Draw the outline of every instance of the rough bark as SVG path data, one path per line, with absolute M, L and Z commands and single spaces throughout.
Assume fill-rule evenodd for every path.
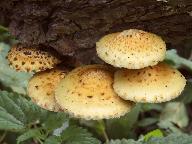
M 168 0 L 168 3 L 163 0 L 94 0 L 21 0 L 0 0 L 0 12 L 3 13 L 0 17 L 0 22 L 8 25 L 12 34 L 18 38 L 20 42 L 26 45 L 41 45 L 53 48 L 63 55 L 73 55 L 83 63 L 88 63 L 92 62 L 94 63 L 101 62 L 95 55 L 95 42 L 102 36 L 106 34 L 132 28 L 138 28 L 158 34 L 164 38 L 167 43 L 175 44 L 178 43 L 184 39 L 192 37 L 192 0 Z

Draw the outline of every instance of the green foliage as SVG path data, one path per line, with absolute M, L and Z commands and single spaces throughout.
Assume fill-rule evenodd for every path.
M 84 144 L 99 144 L 100 142 L 95 138 L 93 138 L 91 133 L 90 133 L 85 129 L 78 127 L 74 126 L 70 126 L 72 127 L 69 127 L 65 130 L 62 132 L 61 137 L 62 141 L 66 143 L 64 144 L 79 144 L 77 143 Z
M 34 123 L 41 120 L 41 119 L 46 117 L 47 113 L 47 111 L 42 110 L 31 102 L 22 97 L 15 93 L 11 93 L 4 91 L 0 91 L 0 109 L 1 113 L 0 115 L 0 119 L 2 119 L 0 122 L 0 129 L 6 129 L 3 127 L 5 127 L 4 123 L 9 122 L 6 126 L 7 127 L 6 130 L 18 130 L 25 129 L 29 124 Z M 13 127 L 14 126 L 16 127 Z
M 24 141 L 28 140 L 32 138 L 35 138 L 39 140 L 42 139 L 44 139 L 44 135 L 41 131 L 40 129 L 29 129 L 29 130 L 25 132 L 17 138 L 17 144 L 19 144 Z
M 179 132 L 179 129 L 174 125 L 176 125 L 181 128 L 183 128 L 187 126 L 188 124 L 188 120 L 189 122 L 188 116 L 187 114 L 185 105 L 181 102 L 170 102 L 165 105 L 165 107 L 160 116 L 160 121 L 158 125 L 161 127 L 159 128 L 169 129 L 173 131 L 174 132 Z
M 128 140 L 124 139 L 120 140 L 111 140 L 109 144 L 192 144 L 192 136 L 190 136 L 186 134 L 170 134 L 170 135 L 166 137 L 162 137 L 161 132 L 156 132 L 160 134 L 158 137 L 152 137 L 146 141 L 142 140 L 134 141 L 136 140 Z
M 154 130 L 148 133 L 144 136 L 144 141 L 149 141 L 149 139 L 154 138 L 162 138 L 163 136 L 163 134 L 161 130 L 157 129 L 158 130 Z
M 191 72 L 192 70 L 192 62 L 186 59 L 181 57 L 178 55 L 176 50 L 172 49 L 172 50 L 167 51 L 166 57 L 166 61 L 170 64 L 171 64 L 177 68 L 184 67 L 190 70 Z

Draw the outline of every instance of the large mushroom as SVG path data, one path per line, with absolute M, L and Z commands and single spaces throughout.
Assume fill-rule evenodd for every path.
M 10 64 L 10 67 L 14 68 L 17 71 L 29 72 L 33 72 L 44 71 L 44 70 L 53 68 L 53 67 L 61 62 L 61 61 L 56 55 L 51 52 L 47 51 L 49 50 L 44 50 L 36 48 L 23 47 L 20 45 L 14 45 L 10 50 L 7 57 Z
M 130 100 L 135 102 L 144 103 L 158 103 L 168 101 L 175 98 L 180 95 L 184 88 L 186 83 L 186 81 L 183 75 L 177 70 L 164 63 L 159 64 L 152 67 L 149 67 L 137 70 L 122 69 L 117 71 L 115 74 L 114 78 L 114 82 L 113 86 L 116 93 L 121 97 L 126 100 Z
M 55 96 L 56 102 L 60 105 L 61 109 L 73 116 L 77 118 L 97 120 L 107 118 L 105 119 L 119 117 L 125 114 L 130 111 L 134 104 L 133 102 L 123 100 L 115 93 L 112 86 L 113 82 L 113 76 L 114 72 L 113 69 L 103 65 L 86 65 L 88 66 L 83 66 L 75 69 L 70 72 L 60 83 L 57 87 L 55 92 Z
M 125 30 L 122 32 L 120 32 L 109 34 L 101 38 L 96 44 L 96 48 L 98 56 L 107 63 L 112 65 L 116 67 L 132 69 L 140 69 L 148 66 L 152 66 L 164 60 L 166 51 L 166 46 L 164 41 L 158 36 L 154 34 L 140 30 L 135 29 L 131 29 L 129 30 Z

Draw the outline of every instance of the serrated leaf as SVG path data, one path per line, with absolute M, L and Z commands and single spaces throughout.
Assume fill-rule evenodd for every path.
M 7 54 L 10 48 L 9 45 L 3 44 L 5 43 L 0 43 L 0 82 L 4 83 L 2 84 L 4 85 L 11 88 L 14 91 L 22 94 L 26 94 L 26 88 L 28 81 L 32 75 L 31 73 L 20 72 L 16 72 L 15 70 L 10 68 L 6 59 Z
M 69 117 L 68 119 L 68 115 L 62 112 L 55 113 L 51 112 L 50 112 L 47 117 L 47 120 L 43 123 L 43 127 L 48 130 L 51 131 L 62 126 L 64 122 L 68 121 Z
M 69 127 L 62 132 L 61 136 L 61 140 L 66 144 L 100 144 L 100 141 L 93 137 L 92 138 L 92 134 L 87 131 L 87 130 L 80 127 L 71 126 Z
M 59 137 L 55 136 L 51 136 L 49 137 L 45 140 L 44 144 L 61 144 L 61 141 Z
M 125 139 L 121 139 L 123 140 L 112 140 L 108 143 L 111 144 L 144 144 L 141 142 L 139 142 L 131 139 L 127 140 Z
M 181 128 L 182 128 L 188 125 L 188 120 L 189 122 L 188 116 L 187 114 L 185 105 L 181 102 L 170 102 L 165 105 L 165 107 L 160 116 L 160 123 L 165 123 L 166 121 L 174 123 Z
M 17 144 L 19 144 L 24 141 L 34 138 L 36 139 L 40 139 L 44 138 L 44 134 L 43 136 L 40 130 L 40 129 L 31 129 L 27 131 L 21 135 L 17 138 Z
M 2 125 L 5 123 L 3 120 L 8 121 L 10 125 L 9 127 L 7 124 L 6 131 L 7 130 L 13 130 L 10 119 L 14 120 L 13 121 L 13 124 L 18 124 L 18 128 L 13 128 L 16 130 L 20 130 L 26 127 L 28 124 L 33 123 L 42 119 L 42 118 L 46 119 L 47 113 L 47 111 L 43 110 L 37 106 L 35 105 L 30 101 L 29 101 L 25 98 L 14 93 L 10 93 L 5 91 L 0 91 L 0 106 L 1 110 L 0 119 L 2 119 L 1 123 L 0 124 L 0 128 L 4 128 L 6 125 Z
M 174 49 L 170 50 L 168 50 L 166 54 L 166 61 L 171 62 L 173 65 L 174 66 L 177 68 L 181 67 L 185 67 L 192 71 L 192 62 L 186 59 L 181 57 L 178 55 L 176 50 Z
M 146 143 L 149 144 L 192 144 L 192 136 L 191 136 L 184 134 L 172 134 L 168 136 L 163 138 L 152 138 Z
M 20 130 L 24 129 L 24 127 L 23 123 L 22 123 L 18 120 L 12 115 L 7 112 L 4 108 L 0 107 L 0 129 L 5 130 L 17 131 Z

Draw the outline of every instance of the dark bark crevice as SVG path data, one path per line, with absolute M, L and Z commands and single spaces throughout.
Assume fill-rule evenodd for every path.
M 158 34 L 164 38 L 166 42 L 175 45 L 185 39 L 188 39 L 192 37 L 192 16 L 189 14 L 192 10 L 192 0 L 171 0 L 167 3 L 154 0 L 77 0 L 59 0 L 55 1 L 49 0 L 10 0 L 8 3 L 7 0 L 0 0 L 0 10 L 1 14 L 0 18 L 0 22 L 5 25 L 9 25 L 11 33 L 18 38 L 20 42 L 28 46 L 37 45 L 42 45 L 56 49 L 61 55 L 68 55 L 77 57 L 81 63 L 100 62 L 95 55 L 95 42 L 102 36 L 109 33 L 120 31 L 131 28 L 138 28 Z

